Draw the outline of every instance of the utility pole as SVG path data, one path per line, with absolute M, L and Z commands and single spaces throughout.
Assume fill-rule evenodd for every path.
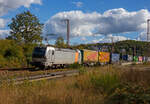
M 114 41 L 113 37 L 111 37 L 112 45 L 112 54 L 114 51 Z
M 67 44 L 69 47 L 70 35 L 70 21 L 71 20 L 67 19 L 62 20 L 65 21 L 67 24 Z
M 134 55 L 135 57 L 137 52 L 136 51 L 136 46 L 134 46 Z
M 148 19 L 147 22 L 147 40 L 149 43 L 150 39 L 150 19 Z

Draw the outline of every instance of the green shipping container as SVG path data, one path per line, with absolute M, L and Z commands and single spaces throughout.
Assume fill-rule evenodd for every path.
M 138 56 L 134 56 L 134 58 L 133 56 L 134 62 L 138 62 Z

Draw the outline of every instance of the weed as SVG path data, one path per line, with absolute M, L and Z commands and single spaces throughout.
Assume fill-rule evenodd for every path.
M 145 86 L 134 84 L 122 84 L 120 88 L 119 86 L 106 100 L 106 104 L 149 104 L 150 102 L 150 89 L 148 88 L 143 87 Z
M 115 73 L 104 73 L 106 74 L 102 74 L 91 76 L 91 82 L 93 86 L 96 90 L 98 90 L 102 93 L 109 93 L 113 87 L 114 88 L 116 85 L 120 84 L 119 76 Z
M 70 69 L 78 69 L 82 67 L 82 65 L 77 63 L 73 64 L 72 64 L 68 66 Z

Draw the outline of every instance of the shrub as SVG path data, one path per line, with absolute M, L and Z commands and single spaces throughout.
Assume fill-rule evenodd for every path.
M 119 85 L 117 89 L 115 89 L 115 90 L 111 95 L 107 97 L 105 103 L 108 104 L 149 104 L 150 102 L 150 89 L 148 88 L 143 87 L 145 86 L 134 84 L 136 85 L 130 84 L 122 84 L 122 86 L 121 84 L 119 88 Z
M 70 65 L 69 64 L 69 68 L 74 69 L 79 69 L 83 66 L 81 64 L 75 63 Z
M 24 45 L 22 44 L 20 45 L 15 42 L 16 41 L 10 40 L 4 39 L 6 40 L 0 40 L 0 67 L 3 68 L 8 67 L 6 68 L 10 67 L 12 68 L 13 66 L 13 68 L 26 66 L 27 62 L 29 63 L 31 61 L 32 55 L 32 51 L 35 46 L 35 44 L 30 44 Z
M 119 75 L 115 74 L 117 73 L 112 73 L 106 72 L 108 73 L 102 74 L 92 75 L 90 79 L 91 79 L 92 86 L 97 90 L 101 92 L 102 93 L 110 93 L 112 89 L 118 85 L 119 83 L 120 85 Z
M 6 62 L 5 58 L 1 55 L 0 56 L 0 68 L 3 68 L 5 66 Z

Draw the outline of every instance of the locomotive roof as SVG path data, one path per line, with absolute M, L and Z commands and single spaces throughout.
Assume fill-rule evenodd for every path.
M 77 50 L 70 49 L 60 48 L 55 48 L 55 50 L 60 51 L 72 52 L 76 52 Z

